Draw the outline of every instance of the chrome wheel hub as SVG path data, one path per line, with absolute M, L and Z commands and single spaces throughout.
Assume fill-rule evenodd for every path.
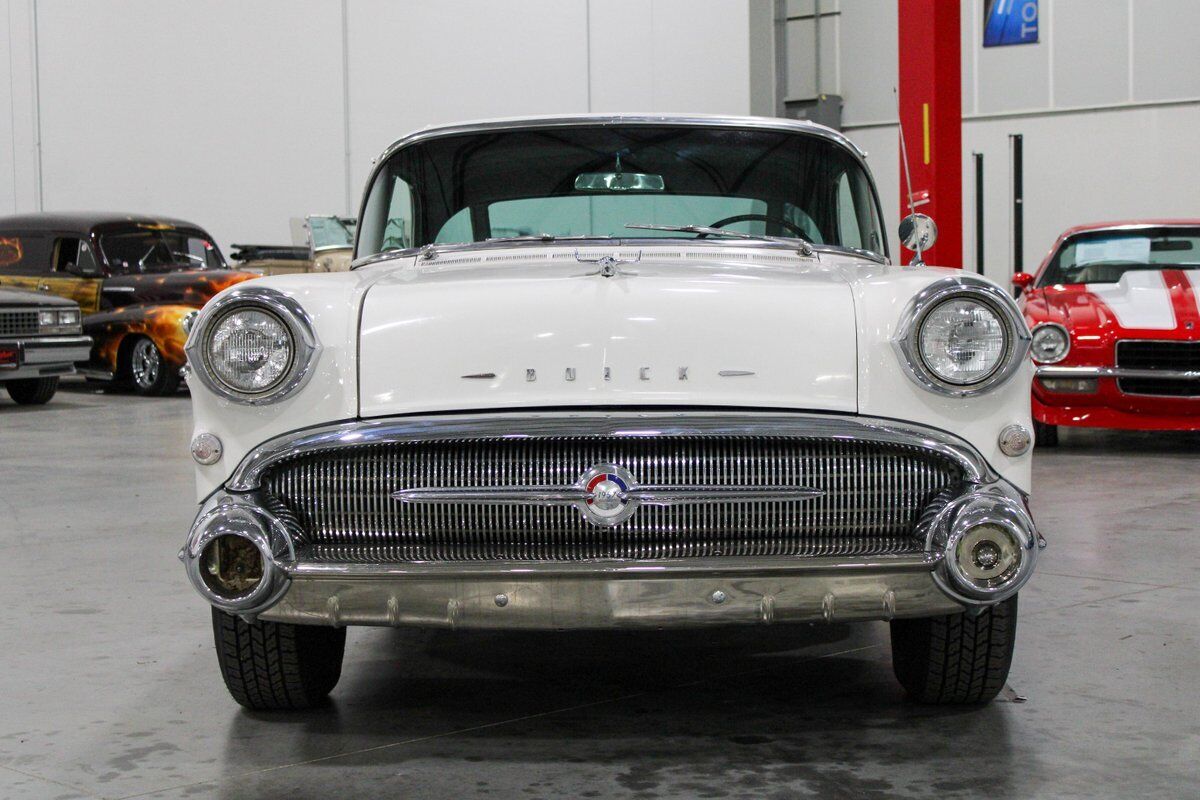
M 161 367 L 161 356 L 152 341 L 142 338 L 135 344 L 131 356 L 131 370 L 134 381 L 140 388 L 148 388 L 154 385 L 158 378 Z

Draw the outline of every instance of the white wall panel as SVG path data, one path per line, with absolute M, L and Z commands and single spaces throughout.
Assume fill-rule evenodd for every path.
M 872 0 L 843 0 L 838 30 L 844 43 L 838 46 L 839 69 L 844 100 L 843 123 L 849 125 L 894 120 L 896 116 L 896 102 L 893 90 L 898 81 L 898 46 L 897 35 L 898 11 L 896 2 L 876 2 Z M 852 47 L 845 46 L 851 36 L 854 42 Z
M 34 17 L 32 0 L 0 0 L 0 42 L 6 46 L 0 53 L 0 123 L 0 213 L 37 211 L 39 202 L 36 84 L 35 80 Z
M 605 112 L 634 111 L 748 114 L 750 110 L 750 17 L 746 0 L 590 0 L 589 18 L 590 82 L 591 110 Z
M 1200 3 L 1195 0 L 1134 0 L 1133 53 L 1134 94 L 1136 100 L 1160 100 L 1187 97 L 1200 97 L 1200 47 L 1197 43 L 1197 33 L 1200 29 Z
M 17 206 L 17 195 L 15 169 L 16 162 L 14 133 L 12 124 L 0 124 L 0 215 L 15 213 Z M 0 120 L 10 122 L 13 97 L 12 84 L 14 75 L 10 58 L 0 57 Z M 10 0 L 0 0 L 0 42 L 4 55 L 10 55 L 12 46 L 10 26 Z
M 1130 5 L 1122 2 L 1097 2 L 1093 0 L 1055 0 L 1053 6 L 1054 48 L 1054 100 L 1057 107 L 1071 107 L 1114 104 L 1129 101 L 1129 45 Z
M 354 0 L 349 9 L 352 186 L 359 192 L 368 177 L 372 159 L 398 137 L 427 125 L 484 118 L 587 111 L 588 82 L 587 4 L 582 0 L 496 0 L 492 2 L 391 2 L 387 0 Z
M 980 113 L 989 113 L 1047 108 L 1050 104 L 1049 48 L 1044 44 L 981 48 L 977 54 L 979 97 L 978 109 Z M 964 13 L 963 18 L 971 18 L 970 13 Z
M 127 0 L 118 4 L 38 0 L 44 208 L 126 210 L 181 216 L 203 225 L 224 245 L 245 239 L 290 242 L 289 217 L 326 209 L 340 211 L 344 203 L 341 57 L 339 4 L 325 0 L 197 3 L 184 0 Z

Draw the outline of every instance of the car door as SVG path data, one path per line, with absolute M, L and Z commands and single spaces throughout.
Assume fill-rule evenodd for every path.
M 49 269 L 39 276 L 36 288 L 40 291 L 52 293 L 77 302 L 84 314 L 93 313 L 99 310 L 102 284 L 101 271 L 92 244 L 88 238 L 75 235 L 55 236 Z

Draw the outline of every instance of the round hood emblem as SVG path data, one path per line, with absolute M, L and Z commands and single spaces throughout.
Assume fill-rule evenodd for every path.
M 637 505 L 630 500 L 629 491 L 634 482 L 629 472 L 618 466 L 603 463 L 593 468 L 580 479 L 586 496 L 581 507 L 585 517 L 594 524 L 611 526 L 620 523 L 629 517 Z

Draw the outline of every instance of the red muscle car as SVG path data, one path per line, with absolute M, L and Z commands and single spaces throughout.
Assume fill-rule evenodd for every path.
M 1038 443 L 1049 447 L 1057 444 L 1057 426 L 1065 425 L 1142 430 L 1200 430 L 1200 219 L 1096 223 L 1071 228 L 1060 236 L 1035 274 L 1017 273 L 1012 280 L 1022 293 L 1021 306 L 1033 334 L 1031 355 L 1038 367 L 1031 400 Z

